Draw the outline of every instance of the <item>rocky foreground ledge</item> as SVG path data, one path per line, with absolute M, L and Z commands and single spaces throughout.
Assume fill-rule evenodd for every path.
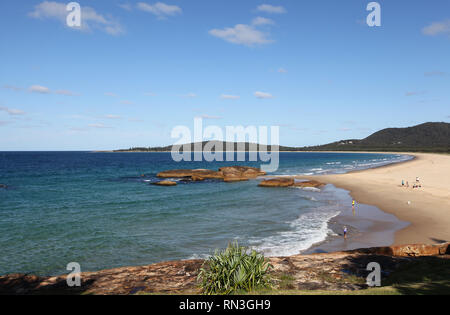
M 425 264 L 431 260 L 438 260 L 450 266 L 450 243 L 436 245 L 412 245 L 385 247 L 355 250 L 354 251 L 270 258 L 275 288 L 303 290 L 326 290 L 330 291 L 361 290 L 366 288 L 365 279 L 369 272 L 365 269 L 370 262 L 377 262 L 381 265 L 383 277 L 390 275 L 408 264 L 414 263 Z M 135 267 L 127 267 L 95 272 L 81 273 L 82 286 L 78 288 L 69 288 L 66 283 L 66 276 L 50 277 L 40 277 L 31 275 L 15 274 L 0 277 L 0 294 L 23 295 L 28 294 L 84 294 L 107 295 L 126 295 L 143 293 L 164 294 L 200 294 L 196 278 L 204 260 L 187 260 L 160 263 L 147 266 Z

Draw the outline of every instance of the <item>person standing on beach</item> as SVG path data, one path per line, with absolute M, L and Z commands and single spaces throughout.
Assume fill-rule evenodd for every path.
M 344 235 L 344 239 L 347 239 L 347 236 L 348 230 L 346 226 L 344 226 L 344 231 L 343 229 Z

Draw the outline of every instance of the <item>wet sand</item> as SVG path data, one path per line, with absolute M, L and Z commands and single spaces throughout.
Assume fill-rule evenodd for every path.
M 409 225 L 409 223 L 401 221 L 396 216 L 384 212 L 374 206 L 358 203 L 352 208 L 352 198 L 347 190 L 337 188 L 332 185 L 327 185 L 326 189 L 332 189 L 337 199 L 336 207 L 341 213 L 329 221 L 329 227 L 331 232 L 325 241 L 314 245 L 310 248 L 301 252 L 302 254 L 321 253 L 327 253 L 365 248 L 385 246 L 389 246 L 393 244 L 395 239 L 395 233 Z M 346 240 L 342 232 L 345 225 L 348 229 L 348 235 Z
M 392 243 L 397 245 L 417 243 L 432 244 L 450 241 L 450 155 L 415 153 L 403 153 L 415 156 L 415 159 L 403 163 L 399 163 L 377 168 L 336 175 L 306 176 L 297 176 L 298 179 L 318 180 L 349 191 L 352 197 L 360 204 L 375 206 L 375 208 L 363 210 L 375 214 L 379 209 L 388 214 L 392 214 L 401 221 L 409 223 L 396 231 Z M 316 250 L 321 248 L 325 251 L 351 249 L 358 245 L 365 245 L 360 247 L 370 247 L 366 244 L 385 245 L 393 245 L 377 243 L 377 239 L 383 243 L 387 241 L 386 233 L 397 228 L 382 220 L 374 218 L 366 220 L 372 225 L 365 232 L 359 235 L 352 235 L 351 229 L 348 241 L 344 241 L 342 237 L 337 237 L 315 247 Z M 354 219 L 345 212 L 336 218 L 337 222 L 329 222 L 338 232 L 342 225 L 355 225 Z M 419 176 L 422 188 L 414 189 L 412 187 L 416 180 Z M 409 182 L 410 188 L 401 186 L 402 180 Z

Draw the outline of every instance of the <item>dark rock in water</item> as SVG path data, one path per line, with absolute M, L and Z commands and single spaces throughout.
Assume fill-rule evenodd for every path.
M 153 185 L 162 186 L 177 186 L 177 183 L 172 181 L 161 181 L 159 182 L 153 183 Z
M 0 189 L 6 189 L 7 187 L 7 185 L 1 184 L 0 185 Z

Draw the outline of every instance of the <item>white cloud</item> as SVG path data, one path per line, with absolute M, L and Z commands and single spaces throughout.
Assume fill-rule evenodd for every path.
M 21 91 L 22 89 L 22 88 L 10 85 L 4 85 L 3 88 L 6 89 L 12 90 L 15 91 Z
M 201 115 L 200 118 L 207 120 L 219 120 L 223 118 L 219 116 L 204 115 Z
M 233 27 L 229 27 L 224 29 L 214 29 L 209 31 L 209 34 L 235 44 L 240 44 L 248 46 L 259 45 L 264 44 L 268 44 L 273 42 L 273 40 L 268 39 L 268 35 L 252 26 L 243 24 L 238 24 Z
M 450 35 L 450 19 L 447 20 L 439 22 L 435 22 L 427 26 L 422 29 L 422 33 L 429 36 L 434 36 L 442 34 Z
M 189 93 L 185 95 L 183 95 L 183 97 L 188 98 L 194 98 L 198 96 L 194 93 Z
M 117 94 L 109 92 L 107 92 L 103 94 L 106 96 L 115 97 L 119 96 Z
M 165 18 L 169 16 L 174 16 L 182 13 L 182 9 L 179 7 L 175 5 L 170 5 L 160 2 L 158 2 L 154 4 L 150 4 L 142 2 L 137 3 L 137 7 L 139 10 L 151 13 L 161 18 Z
M 254 93 L 254 96 L 260 99 L 269 99 L 273 98 L 273 95 L 269 93 L 257 91 L 257 92 Z
M 277 72 L 282 73 L 286 73 L 289 71 L 283 68 L 281 68 L 277 70 L 279 71 Z
M 256 26 L 265 25 L 272 25 L 276 23 L 271 19 L 262 17 L 257 17 L 253 19 L 252 24 Z
M 109 127 L 108 127 L 103 124 L 98 123 L 96 124 L 89 124 L 88 127 L 102 129 L 107 128 L 111 128 Z
M 0 107 L 0 111 L 3 111 L 9 114 L 10 115 L 17 116 L 21 115 L 25 115 L 25 112 L 21 110 L 16 109 L 12 109 L 5 107 Z
M 69 96 L 76 96 L 77 94 L 72 92 L 68 90 L 59 90 L 55 91 L 55 94 Z
M 276 14 L 282 14 L 287 12 L 285 8 L 281 6 L 275 6 L 267 4 L 263 4 L 257 7 L 258 12 L 259 11 L 267 13 Z
M 50 94 L 51 92 L 49 88 L 42 86 L 38 85 L 34 85 L 29 88 L 29 90 L 30 92 L 35 93 L 46 94 Z
M 425 91 L 408 91 L 410 92 L 406 92 L 405 95 L 406 96 L 413 96 L 422 95 L 428 93 Z
M 120 102 L 122 103 L 120 104 L 127 105 L 131 105 L 134 103 L 128 100 L 124 100 Z
M 110 119 L 121 119 L 122 117 L 118 115 L 114 115 L 108 114 L 110 115 L 106 115 L 105 118 Z
M 111 35 L 118 35 L 124 33 L 123 27 L 113 18 L 109 16 L 107 17 L 98 13 L 92 7 L 81 7 L 81 20 L 82 26 L 77 29 L 88 31 L 94 28 L 99 29 Z M 52 19 L 57 20 L 66 25 L 66 20 L 68 12 L 66 10 L 66 4 L 52 1 L 44 1 L 34 7 L 34 11 L 30 12 L 28 15 L 33 18 L 40 19 Z
M 440 71 L 432 71 L 430 72 L 425 72 L 424 75 L 428 77 L 435 76 L 444 76 L 448 73 Z
M 123 9 L 128 11 L 132 11 L 132 7 L 131 4 L 127 3 L 121 3 L 123 4 L 118 4 L 119 7 Z
M 240 99 L 240 96 L 234 95 L 230 95 L 222 94 L 221 97 L 222 99 L 231 100 L 235 100 Z
M 39 85 L 34 85 L 30 87 L 29 87 L 28 91 L 32 93 L 47 94 L 49 94 L 53 92 L 47 87 Z M 70 96 L 74 96 L 79 95 L 71 91 L 67 90 L 58 90 L 54 91 L 54 94 L 61 95 Z

